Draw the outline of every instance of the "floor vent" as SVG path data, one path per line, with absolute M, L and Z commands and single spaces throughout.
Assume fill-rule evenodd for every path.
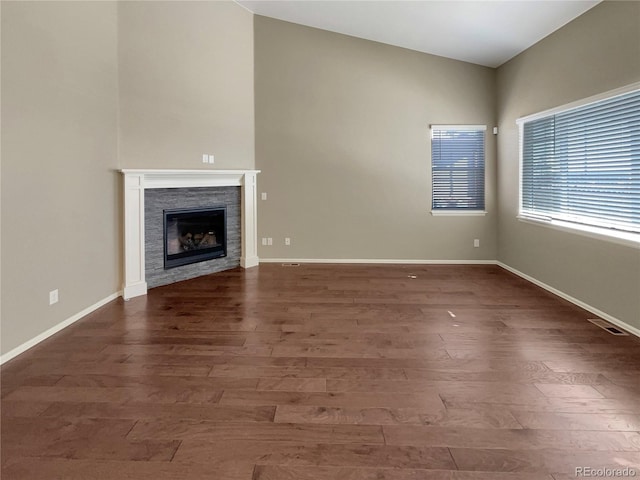
M 282 263 L 282 266 L 285 267 L 299 267 L 300 265 L 300 263 Z
M 588 319 L 588 321 L 614 335 L 624 336 L 628 336 L 628 333 L 618 328 L 606 321 L 602 319 Z

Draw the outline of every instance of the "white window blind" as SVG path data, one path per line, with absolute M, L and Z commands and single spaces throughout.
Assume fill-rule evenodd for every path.
M 631 92 L 529 120 L 521 120 L 522 175 L 520 215 L 548 221 L 555 220 L 589 226 L 635 233 L 640 233 L 640 90 Z
M 431 130 L 432 170 L 432 210 L 437 211 L 483 211 L 485 207 L 485 138 L 486 126 L 468 125 L 449 126 L 445 125 L 432 125 Z

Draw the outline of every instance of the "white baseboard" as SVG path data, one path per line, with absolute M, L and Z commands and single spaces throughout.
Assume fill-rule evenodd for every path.
M 592 306 L 511 267 L 501 262 L 493 260 L 416 260 L 394 259 L 307 259 L 273 258 L 260 258 L 260 263 L 307 263 L 348 264 L 432 264 L 436 265 L 445 264 L 470 265 L 497 265 L 506 270 L 604 319 L 640 338 L 640 330 Z M 10 360 L 101 307 L 121 296 L 123 292 L 116 292 L 90 306 L 8 352 L 0 356 L 0 365 Z
M 422 264 L 427 265 L 432 264 L 436 265 L 440 264 L 463 265 L 497 265 L 512 273 L 568 301 L 573 304 L 582 308 L 640 338 L 640 329 L 632 326 L 621 320 L 586 303 L 509 266 L 497 260 L 418 260 L 396 259 L 313 259 L 271 258 L 260 258 L 260 263 L 309 263 L 316 264 L 320 263 L 333 264 Z
M 632 326 L 623 321 L 616 318 L 586 303 L 536 279 L 516 269 L 498 261 L 496 264 L 502 268 L 550 292 L 568 301 L 573 304 L 586 310 L 601 318 L 606 320 L 615 325 L 640 338 L 640 329 Z
M 128 300 L 135 297 L 139 296 L 146 295 L 148 290 L 148 286 L 146 280 L 141 282 L 137 282 L 133 284 L 129 285 L 125 285 L 123 288 L 122 295 L 125 300 Z
M 260 261 L 259 257 L 256 256 L 244 257 L 245 256 L 241 257 L 240 262 L 241 267 L 247 269 L 247 268 L 251 268 L 259 265 Z
M 58 332 L 115 299 L 122 296 L 122 292 L 116 292 L 79 312 L 24 343 L 4 354 L 0 358 L 0 365 L 10 360 L 24 352 Z
M 282 258 L 266 258 L 260 257 L 260 263 L 287 263 L 340 264 L 421 264 L 427 265 L 432 264 L 436 265 L 440 264 L 444 265 L 448 264 L 467 265 L 496 265 L 496 260 L 450 260 L 396 259 L 336 259 Z

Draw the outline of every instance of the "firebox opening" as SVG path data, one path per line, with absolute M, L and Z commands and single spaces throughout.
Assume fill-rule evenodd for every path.
M 226 256 L 226 207 L 222 206 L 213 208 L 164 210 L 164 268 L 168 269 L 180 266 Z

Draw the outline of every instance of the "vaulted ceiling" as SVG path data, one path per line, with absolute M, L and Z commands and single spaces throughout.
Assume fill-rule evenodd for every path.
M 599 3 L 599 0 L 492 0 L 461 1 L 453 0 L 413 1 L 344 1 L 314 0 L 236 0 L 239 4 L 256 14 L 392 45 L 491 67 L 499 66 Z

